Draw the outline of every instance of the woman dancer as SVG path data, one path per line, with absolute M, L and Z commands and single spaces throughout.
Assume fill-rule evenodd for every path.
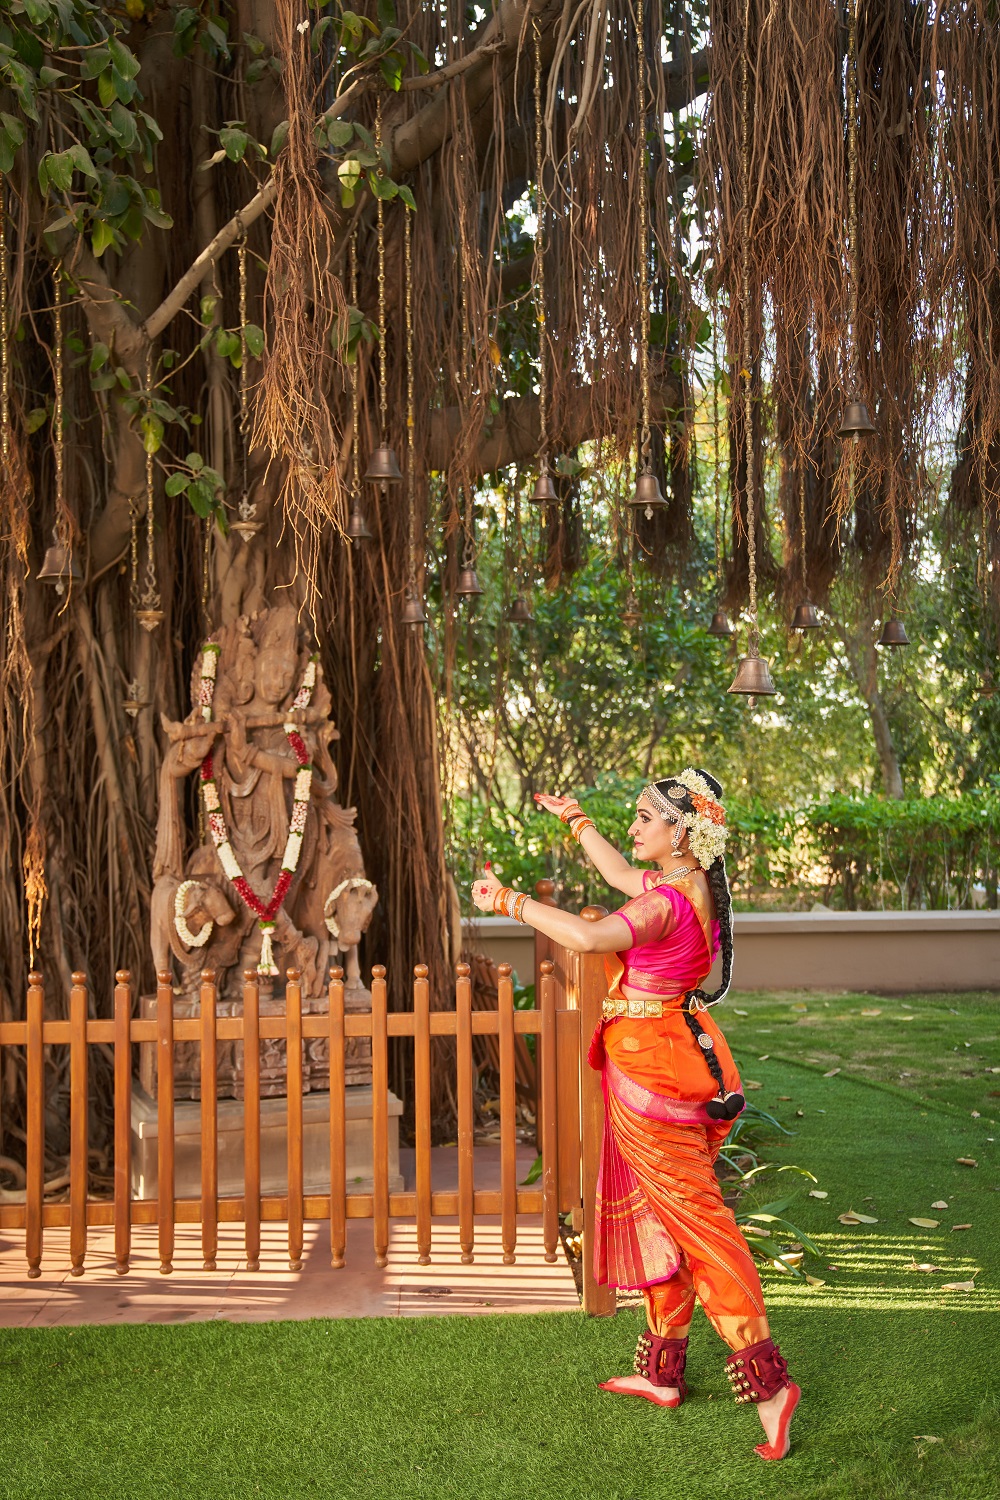
M 731 1211 L 723 1202 L 713 1165 L 733 1119 L 745 1107 L 737 1071 L 724 1037 L 705 1007 L 718 1003 L 728 990 L 732 969 L 732 908 L 724 864 L 725 818 L 719 783 L 707 773 L 688 769 L 644 788 L 629 832 L 637 859 L 658 865 L 655 871 L 635 869 L 599 832 L 574 799 L 537 794 L 536 801 L 566 823 L 606 882 L 629 898 L 617 913 L 592 923 L 502 886 L 488 866 L 472 887 L 476 907 L 515 917 L 573 950 L 604 953 L 609 993 L 588 1055 L 591 1065 L 602 1071 L 606 1106 L 603 1152 L 598 1188 L 595 1270 L 596 1280 L 644 1291 L 648 1327 L 640 1336 L 632 1374 L 603 1382 L 602 1389 L 676 1408 L 685 1398 L 684 1364 L 696 1296 L 731 1352 L 725 1367 L 738 1404 L 755 1403 L 767 1440 L 755 1447 L 762 1459 L 781 1459 L 788 1453 L 790 1420 L 801 1395 L 770 1335 L 758 1273 Z M 721 943 L 722 983 L 712 995 L 702 989 Z

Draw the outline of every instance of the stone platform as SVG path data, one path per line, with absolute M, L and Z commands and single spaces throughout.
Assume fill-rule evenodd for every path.
M 348 1086 L 346 1092 L 347 1192 L 371 1193 L 373 1185 L 372 1128 L 372 1087 Z M 132 1184 L 135 1197 L 154 1200 L 158 1195 L 158 1124 L 155 1100 L 136 1081 L 132 1101 Z M 302 1098 L 304 1181 L 304 1192 L 322 1194 L 330 1190 L 329 1093 L 307 1093 Z M 287 1189 L 287 1102 L 283 1097 L 261 1099 L 261 1190 L 266 1195 L 283 1195 Z M 244 1188 L 244 1102 L 225 1099 L 218 1101 L 218 1195 L 241 1196 Z M 200 1195 L 201 1103 L 178 1100 L 175 1104 L 175 1198 L 194 1198 Z M 403 1104 L 391 1091 L 388 1096 L 389 1191 L 400 1191 L 403 1183 L 399 1165 L 399 1121 Z

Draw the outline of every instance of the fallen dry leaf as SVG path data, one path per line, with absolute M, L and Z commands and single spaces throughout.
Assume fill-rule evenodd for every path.
M 930 1442 L 943 1443 L 943 1438 L 932 1435 L 923 1434 L 921 1435 L 914 1435 L 914 1440 Z
M 778 1102 L 790 1102 L 792 1097 L 793 1096 L 777 1096 Z
M 801 1109 L 796 1109 L 796 1116 L 800 1118 L 804 1117 L 805 1112 Z
M 828 1196 L 828 1192 L 823 1190 L 810 1190 L 808 1196 L 819 1199 L 826 1199 Z
M 760 1090 L 764 1085 L 759 1081 L 744 1079 L 743 1082 L 744 1089 L 755 1090 Z
M 940 1220 L 932 1220 L 927 1218 L 917 1217 L 910 1217 L 909 1222 L 919 1227 L 930 1228 L 934 1228 L 939 1227 Z
M 978 1163 L 976 1159 L 965 1157 L 960 1157 L 955 1159 L 957 1163 L 971 1167 L 977 1167 Z
M 804 1004 L 793 1004 L 790 1009 L 794 1012 L 807 1012 L 808 1006 Z
M 734 1008 L 733 1013 L 736 1015 L 743 1017 L 747 1017 L 750 1013 L 745 1010 Z
M 808 1274 L 807 1273 L 805 1278 L 808 1285 L 812 1287 L 821 1287 L 826 1285 L 826 1281 Z
M 861 1224 L 875 1224 L 879 1222 L 878 1218 L 868 1215 L 862 1214 L 851 1209 L 846 1212 L 838 1216 L 839 1222 L 850 1225 Z
M 882 1012 L 880 1008 L 865 1008 L 860 1011 L 860 1015 L 867 1017 L 878 1017 Z
M 897 1019 L 901 1021 L 912 1021 L 916 1018 L 912 1015 L 900 1015 Z
M 841 1072 L 841 1067 L 831 1069 L 823 1074 L 824 1077 L 831 1077 L 835 1076 Z
M 765 1054 L 758 1057 L 758 1060 L 761 1061 L 769 1060 L 770 1054 Z
M 908 1269 L 913 1271 L 925 1273 L 939 1273 L 943 1268 L 931 1263 L 918 1263 L 912 1262 Z
M 943 1200 L 939 1200 L 931 1203 L 931 1208 L 937 1210 L 943 1210 L 948 1208 L 949 1204 Z
M 961 1224 L 956 1224 L 952 1226 L 952 1232 L 971 1229 L 974 1226 L 970 1223 L 965 1223 Z
M 975 1290 L 975 1283 L 972 1279 L 968 1281 L 942 1284 L 942 1289 L 969 1292 Z

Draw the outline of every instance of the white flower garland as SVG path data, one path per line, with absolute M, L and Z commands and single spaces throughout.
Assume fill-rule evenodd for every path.
M 174 902 L 174 926 L 181 940 L 187 948 L 196 949 L 204 947 L 207 943 L 214 928 L 214 922 L 209 917 L 197 934 L 193 933 L 186 922 L 186 907 L 188 894 L 200 884 L 193 880 L 186 880 L 177 887 Z
M 210 834 L 224 872 L 246 905 L 258 918 L 261 934 L 261 952 L 257 967 L 258 974 L 276 976 L 279 972 L 273 954 L 272 937 L 275 927 L 274 919 L 283 904 L 300 859 L 311 793 L 312 771 L 307 749 L 296 724 L 288 720 L 283 728 L 300 768 L 296 774 L 288 834 L 279 875 L 270 900 L 265 904 L 255 893 L 244 875 L 231 843 L 214 774 L 213 750 L 206 756 L 201 769 L 203 802 Z M 220 645 L 209 641 L 203 648 L 198 704 L 205 722 L 211 721 Z M 317 677 L 317 656 L 313 655 L 307 664 L 302 681 L 293 701 L 292 712 L 310 707 Z
M 724 809 L 705 778 L 692 768 L 686 768 L 669 780 L 682 784 L 691 794 L 696 806 L 694 813 L 686 813 L 668 803 L 654 784 L 645 790 L 655 805 L 669 806 L 669 812 L 661 811 L 661 817 L 675 821 L 687 829 L 690 852 L 706 872 L 716 860 L 725 854 L 727 839 Z
M 348 877 L 340 882 L 328 895 L 324 904 L 324 921 L 328 931 L 335 940 L 339 940 L 340 932 L 339 926 L 332 914 L 332 907 L 336 900 L 347 889 L 374 889 L 373 883 L 365 877 Z

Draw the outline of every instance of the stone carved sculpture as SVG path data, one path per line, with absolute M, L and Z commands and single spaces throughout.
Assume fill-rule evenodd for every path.
M 174 969 L 176 1016 L 198 1014 L 201 971 L 216 972 L 219 1015 L 240 1014 L 244 969 L 260 968 L 261 1015 L 283 1011 L 283 985 L 271 977 L 292 966 L 300 970 L 304 1012 L 326 1012 L 328 965 L 346 950 L 345 1002 L 350 1011 L 370 1008 L 370 996 L 361 983 L 356 950 L 378 898 L 365 873 L 354 824 L 356 812 L 336 802 L 337 774 L 328 748 L 338 734 L 330 717 L 331 699 L 293 606 L 277 606 L 240 619 L 214 633 L 193 673 L 191 712 L 184 721 L 162 720 L 168 746 L 162 767 L 151 917 L 151 946 L 157 970 Z M 210 784 L 203 817 L 208 830 L 193 851 L 186 855 L 181 799 L 184 782 L 193 775 Z M 242 1094 L 242 1044 L 219 1042 L 219 1093 L 223 1097 Z M 176 1048 L 175 1086 L 178 1097 L 199 1096 L 198 1044 L 180 1044 Z M 262 1048 L 261 1093 L 284 1093 L 284 1042 L 267 1039 Z M 323 1090 L 329 1082 L 328 1047 L 324 1039 L 309 1039 L 304 1063 L 305 1087 Z M 370 1044 L 358 1037 L 348 1041 L 348 1082 L 370 1082 Z

